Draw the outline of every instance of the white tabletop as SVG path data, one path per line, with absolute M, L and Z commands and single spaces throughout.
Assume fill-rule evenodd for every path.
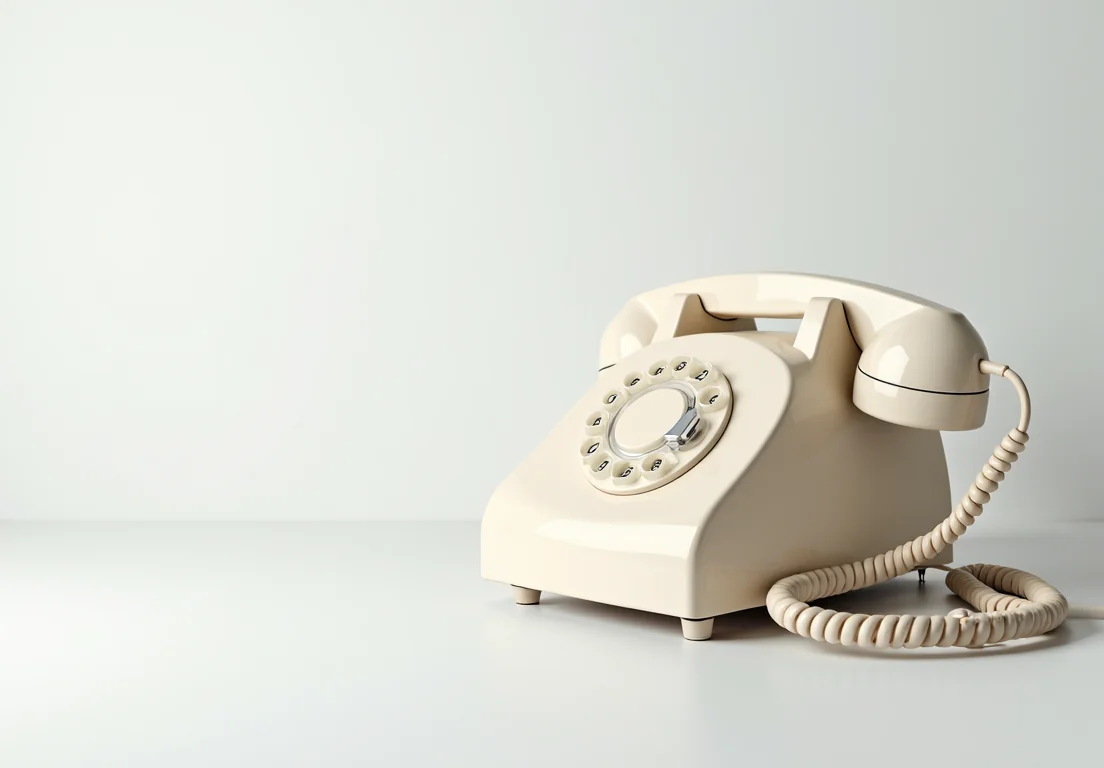
M 872 653 L 825 646 L 785 634 L 760 609 L 718 619 L 713 640 L 698 644 L 682 639 L 678 620 L 547 595 L 538 607 L 515 607 L 507 587 L 479 579 L 477 523 L 106 524 L 0 525 L 0 764 L 7 766 L 388 766 L 851 765 L 871 761 L 892 765 L 1060 765 L 1063 754 L 1093 763 L 1104 677 L 1104 622 L 1072 620 L 1046 638 L 987 649 Z M 1052 581 L 1073 602 L 1104 602 L 1103 525 L 1070 526 L 1041 535 L 994 536 L 972 531 L 958 546 L 959 562 L 994 562 L 1024 568 Z M 873 612 L 920 609 L 943 612 L 958 604 L 934 571 L 922 590 L 913 577 L 826 602 Z

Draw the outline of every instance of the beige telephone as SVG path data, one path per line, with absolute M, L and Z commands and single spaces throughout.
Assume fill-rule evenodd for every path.
M 789 631 L 830 643 L 876 647 L 977 646 L 1049 632 L 1063 622 L 1069 610 L 1064 596 L 1039 578 L 1011 568 L 981 565 L 949 569 L 953 544 L 975 520 L 1026 443 L 1031 402 L 1021 379 L 1007 366 L 990 361 L 982 339 L 962 314 L 922 299 L 870 284 L 803 274 L 742 274 L 690 281 L 643 294 L 630 301 L 602 336 L 598 380 L 545 439 L 495 491 L 482 518 L 482 576 L 512 585 L 517 604 L 537 604 L 542 590 L 681 618 L 686 639 L 708 640 L 716 615 L 766 605 L 774 620 Z M 870 616 L 815 608 L 808 603 L 930 567 L 946 569 L 948 586 L 977 609 L 943 616 Z M 991 375 L 1009 380 L 1020 394 L 1022 414 L 953 511 L 940 430 L 972 430 L 984 424 Z M 802 318 L 796 334 L 756 330 L 755 318 Z

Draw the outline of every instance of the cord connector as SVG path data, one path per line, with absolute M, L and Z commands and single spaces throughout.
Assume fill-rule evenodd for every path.
M 1010 366 L 987 360 L 982 360 L 979 365 L 979 369 L 983 374 L 999 376 L 1003 377 Z

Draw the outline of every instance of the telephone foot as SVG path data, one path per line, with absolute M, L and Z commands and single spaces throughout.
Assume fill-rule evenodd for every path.
M 539 604 L 541 591 L 513 585 L 511 586 L 515 603 L 519 605 L 534 605 Z
M 714 618 L 700 619 L 692 619 L 682 618 L 681 622 L 684 638 L 688 640 L 699 641 L 707 640 L 711 637 L 713 630 Z

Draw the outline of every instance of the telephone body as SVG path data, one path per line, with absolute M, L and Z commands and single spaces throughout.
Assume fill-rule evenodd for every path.
M 860 282 L 813 275 L 779 273 L 730 275 L 686 282 L 638 295 L 611 322 L 601 340 L 597 380 L 546 437 L 494 491 L 481 522 L 482 577 L 511 585 L 518 604 L 536 604 L 542 591 L 678 617 L 688 639 L 708 639 L 715 616 L 765 605 L 789 630 L 843 644 L 919 645 L 978 644 L 1062 622 L 1064 598 L 1035 590 L 1036 603 L 1014 594 L 1033 618 L 1000 619 L 1000 632 L 971 613 L 940 621 L 909 617 L 859 617 L 810 607 L 807 601 L 891 578 L 903 571 L 951 562 L 954 541 L 978 513 L 1005 470 L 991 470 L 954 511 L 940 431 L 972 429 L 984 424 L 991 376 L 1009 369 L 991 362 L 980 336 L 962 314 L 915 296 Z M 985 591 L 979 609 L 993 608 L 994 581 L 1014 577 L 961 570 L 962 591 Z M 1007 468 L 1026 439 L 1026 414 L 995 465 Z M 801 318 L 796 333 L 758 330 L 755 318 Z

